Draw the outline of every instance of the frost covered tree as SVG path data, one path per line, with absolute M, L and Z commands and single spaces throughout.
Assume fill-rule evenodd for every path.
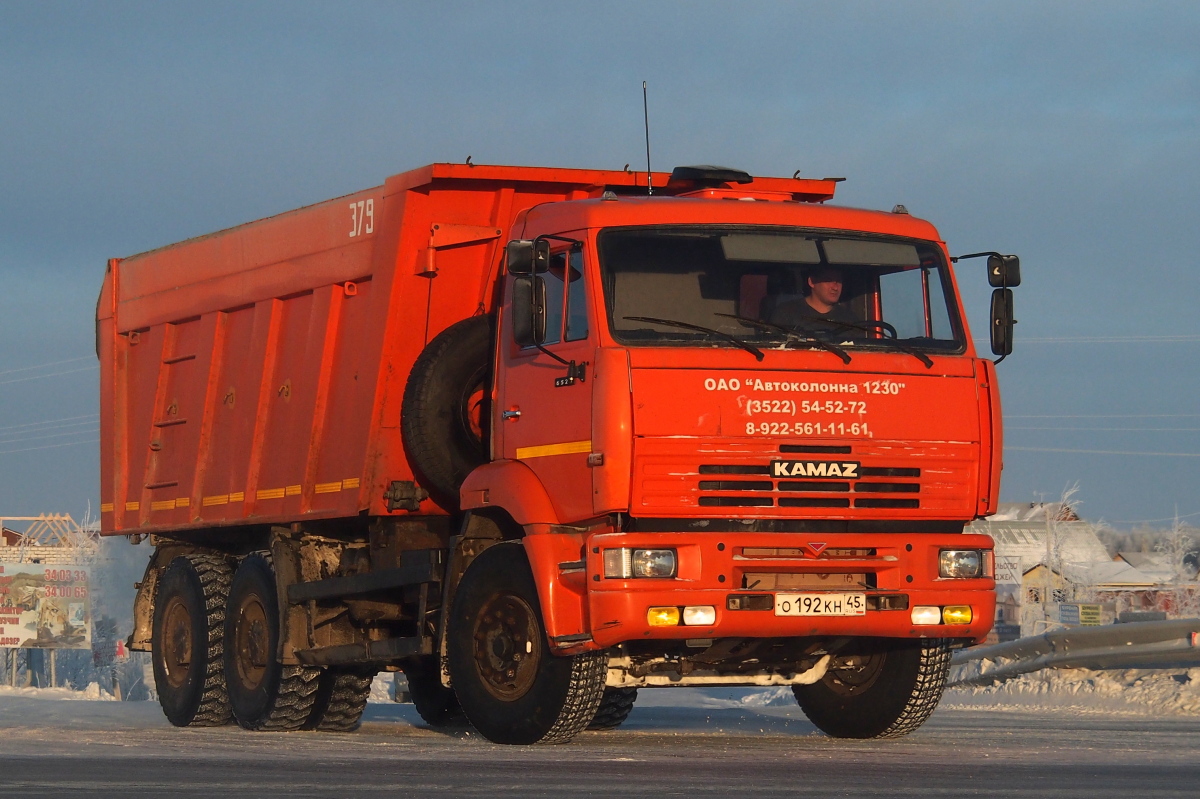
M 1196 571 L 1191 564 L 1195 562 L 1195 541 L 1191 535 L 1192 529 L 1176 516 L 1172 526 L 1165 536 L 1155 547 L 1155 551 L 1165 559 L 1171 570 L 1171 585 L 1170 589 L 1174 615 L 1180 618 L 1194 618 L 1200 616 L 1200 596 L 1197 591 L 1200 587 L 1196 581 Z

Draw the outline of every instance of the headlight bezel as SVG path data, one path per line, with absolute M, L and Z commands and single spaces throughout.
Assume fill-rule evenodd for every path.
M 977 549 L 941 549 L 938 554 L 938 574 L 940 579 L 979 579 L 986 576 L 984 551 Z
M 603 550 L 602 561 L 603 576 L 607 579 L 670 579 L 678 576 L 679 560 L 678 551 L 674 548 L 664 547 L 624 547 Z

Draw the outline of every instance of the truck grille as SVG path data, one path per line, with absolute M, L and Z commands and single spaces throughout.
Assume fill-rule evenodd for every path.
M 920 508 L 920 500 L 915 498 L 886 496 L 881 495 L 920 493 L 920 468 L 900 467 L 864 467 L 859 471 L 862 477 L 914 478 L 911 482 L 890 482 L 823 480 L 762 480 L 742 479 L 698 480 L 698 488 L 702 493 L 698 498 L 699 506 L 746 507 L 848 508 Z M 770 467 L 721 464 L 701 464 L 698 469 L 699 475 L 771 476 Z M 829 496 L 840 494 L 854 496 Z
M 723 508 L 774 509 L 785 515 L 795 509 L 863 511 L 896 510 L 973 511 L 975 484 L 975 445 L 968 443 L 919 445 L 867 443 L 853 447 L 733 442 L 698 447 L 691 441 L 691 465 L 682 460 L 687 442 L 642 439 L 636 458 L 637 481 L 635 507 L 647 509 Z M 775 476 L 770 463 L 776 461 L 853 462 L 860 464 L 852 477 L 819 478 Z M 900 458 L 916 465 L 897 465 Z

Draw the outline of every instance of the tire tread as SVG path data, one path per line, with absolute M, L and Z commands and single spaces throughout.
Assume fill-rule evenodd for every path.
M 941 700 L 948 677 L 951 657 L 950 645 L 944 638 L 922 644 L 916 682 L 913 691 L 898 718 L 876 738 L 895 738 L 904 736 L 920 727 L 932 714 Z
M 607 677 L 609 658 L 607 652 L 586 652 L 572 657 L 572 668 L 566 700 L 556 721 L 537 744 L 555 744 L 566 743 L 588 727 L 596 715 L 604 694 Z
M 595 716 L 586 728 L 590 731 L 603 731 L 615 729 L 625 722 L 632 710 L 636 701 L 638 688 L 607 688 L 604 692 L 598 709 Z
M 329 732 L 352 732 L 361 725 L 361 718 L 369 699 L 374 675 L 351 671 L 334 671 L 323 674 L 321 680 L 327 684 L 322 687 L 328 691 L 328 695 L 317 700 L 305 728 Z
M 232 710 L 224 676 L 224 626 L 227 601 L 232 581 L 232 569 L 224 556 L 194 553 L 184 556 L 190 563 L 198 578 L 204 598 L 207 623 L 207 661 L 200 701 L 195 714 L 187 726 L 200 727 L 224 726 L 232 722 Z

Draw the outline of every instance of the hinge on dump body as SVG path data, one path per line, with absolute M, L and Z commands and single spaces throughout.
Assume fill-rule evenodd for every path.
M 392 511 L 397 510 L 418 511 L 421 502 L 429 496 L 428 492 L 421 488 L 411 481 L 392 481 L 383 496 L 387 501 L 387 508 Z

